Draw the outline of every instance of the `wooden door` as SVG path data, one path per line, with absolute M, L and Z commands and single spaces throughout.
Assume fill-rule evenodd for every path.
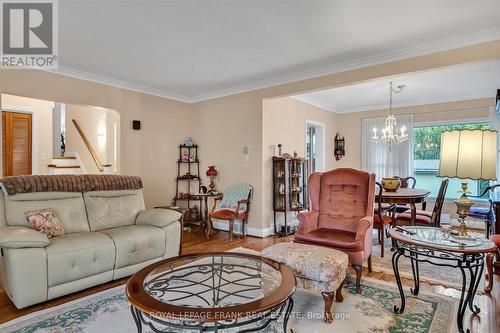
M 2 112 L 2 133 L 3 151 L 2 155 L 3 159 L 3 176 L 32 175 L 32 114 L 9 112 Z

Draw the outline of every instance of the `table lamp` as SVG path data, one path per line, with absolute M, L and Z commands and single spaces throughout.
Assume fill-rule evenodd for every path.
M 468 198 L 468 186 L 467 179 L 480 180 L 496 180 L 497 142 L 497 132 L 490 130 L 453 130 L 441 132 L 441 142 L 439 172 L 439 177 L 458 178 L 462 179 L 462 185 L 461 196 L 455 202 L 460 225 L 459 236 L 467 237 L 466 219 L 474 202 Z

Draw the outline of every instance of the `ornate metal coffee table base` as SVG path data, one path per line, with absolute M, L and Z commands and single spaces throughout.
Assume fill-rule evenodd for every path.
M 484 268 L 484 253 L 474 253 L 470 254 L 464 253 L 455 253 L 443 251 L 435 251 L 428 249 L 403 243 L 395 242 L 396 247 L 392 259 L 392 263 L 401 299 L 401 307 L 394 306 L 394 313 L 401 314 L 405 308 L 405 297 L 400 276 L 398 263 L 401 255 L 411 260 L 414 283 L 414 288 L 410 289 L 411 293 L 416 296 L 419 292 L 419 262 L 424 262 L 443 267 L 443 266 L 461 269 L 462 281 L 461 295 L 457 315 L 457 325 L 460 333 L 470 332 L 469 328 L 464 332 L 463 325 L 464 315 L 467 307 L 475 314 L 479 314 L 480 308 L 473 304 L 474 299 Z M 468 277 L 465 271 L 469 272 Z
M 291 299 L 272 310 L 262 313 L 257 316 L 216 322 L 204 322 L 187 319 L 183 321 L 172 321 L 158 318 L 143 312 L 133 306 L 130 307 L 133 318 L 136 325 L 138 333 L 142 333 L 142 329 L 143 325 L 156 333 L 173 332 L 179 333 L 183 330 L 188 330 L 188 332 L 225 332 L 225 330 L 238 328 L 238 333 L 255 332 L 259 332 L 269 326 L 273 321 L 278 321 L 283 314 L 283 332 L 286 333 L 288 321 L 293 308 L 293 299 Z

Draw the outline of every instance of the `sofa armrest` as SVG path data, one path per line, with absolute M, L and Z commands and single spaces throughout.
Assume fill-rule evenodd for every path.
M 0 228 L 0 248 L 42 248 L 48 246 L 50 242 L 48 238 L 45 234 L 29 228 L 20 226 L 11 226 L 7 227 Z
M 305 212 L 302 212 L 297 215 L 297 219 L 300 223 L 297 232 L 303 234 L 314 230 L 317 229 L 318 224 L 319 212 L 317 211 L 309 211 Z
M 365 216 L 358 221 L 357 225 L 356 236 L 356 240 L 360 240 L 364 241 L 366 233 L 373 225 L 373 216 Z
M 157 209 L 146 209 L 140 212 L 136 218 L 136 225 L 149 225 L 156 226 L 162 228 L 176 221 L 179 221 L 182 215 L 181 213 L 174 210 L 168 209 L 159 208 Z

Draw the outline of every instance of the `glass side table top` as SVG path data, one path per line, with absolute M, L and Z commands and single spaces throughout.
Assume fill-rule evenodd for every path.
M 409 232 L 403 232 L 399 231 L 395 228 L 389 231 L 389 235 L 393 238 L 400 241 L 411 244 L 426 247 L 431 247 L 435 249 L 441 249 L 462 252 L 489 252 L 496 247 L 492 241 L 484 238 L 472 237 L 469 239 L 455 237 L 446 232 L 444 228 L 429 227 L 423 226 L 408 226 L 401 228 Z
M 282 274 L 278 269 L 263 261 L 256 258 L 228 253 L 226 254 L 215 254 L 203 255 L 187 258 L 180 258 L 172 262 L 168 262 L 155 268 L 144 278 L 143 287 L 146 294 L 163 303 L 181 307 L 200 308 L 220 308 L 253 302 L 263 298 L 277 290 L 282 284 Z

